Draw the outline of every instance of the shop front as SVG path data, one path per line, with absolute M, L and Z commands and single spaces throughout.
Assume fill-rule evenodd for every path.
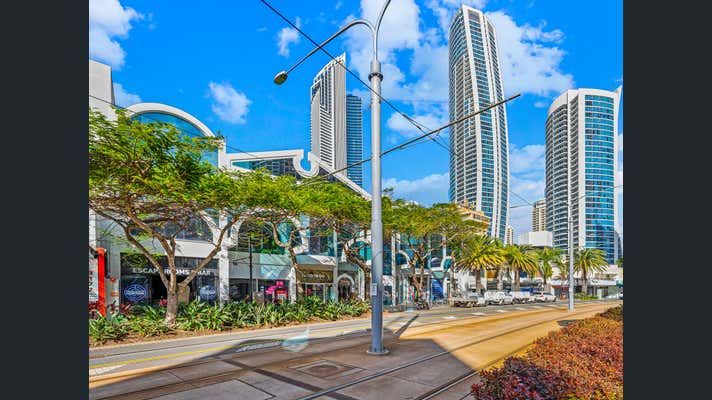
M 167 290 L 161 279 L 156 268 L 151 265 L 147 258 L 140 254 L 120 253 L 121 277 L 119 290 L 122 304 L 155 304 L 167 298 Z M 218 300 L 218 259 L 213 259 L 205 266 L 189 284 L 186 290 L 179 292 L 179 302 L 186 302 L 196 299 L 209 302 L 214 302 Z M 175 257 L 176 271 L 179 282 L 191 273 L 203 260 L 202 258 L 184 257 Z M 170 270 L 165 256 L 158 256 L 158 262 L 163 267 L 166 276 L 170 276 Z
M 337 299 L 337 289 L 334 283 L 333 270 L 300 268 L 297 271 L 302 290 L 303 295 L 308 296 L 315 296 L 325 302 Z
M 276 302 L 292 300 L 292 268 L 287 256 L 268 254 L 253 254 L 253 262 L 249 264 L 249 255 L 241 252 L 236 252 L 229 256 L 235 258 L 230 262 L 229 283 L 229 296 L 231 301 L 244 301 L 249 299 L 250 289 L 250 282 L 252 282 L 253 297 L 256 302 Z

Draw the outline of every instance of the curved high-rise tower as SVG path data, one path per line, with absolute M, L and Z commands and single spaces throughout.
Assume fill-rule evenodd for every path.
M 457 156 L 450 155 L 450 201 L 461 203 L 465 201 L 490 218 L 490 236 L 504 240 L 508 214 L 509 171 L 508 166 L 508 137 L 505 105 L 501 105 L 450 128 L 450 147 Z M 502 77 L 495 30 L 493 26 L 481 11 L 463 5 L 455 15 L 450 25 L 449 42 L 449 115 L 451 122 L 503 99 Z
M 622 87 L 614 92 L 595 89 L 568 90 L 555 99 L 549 108 L 546 124 L 546 230 L 553 232 L 553 246 L 568 251 L 568 234 L 569 202 L 573 205 L 572 210 L 574 248 L 597 248 L 605 251 L 607 260 L 611 265 L 617 260 L 615 237 L 618 206 L 614 188 L 617 165 L 617 133 L 619 99 Z

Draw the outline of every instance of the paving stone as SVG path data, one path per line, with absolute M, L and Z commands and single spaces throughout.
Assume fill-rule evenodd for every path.
M 237 399 L 244 400 L 265 400 L 273 397 L 272 395 L 238 380 L 229 381 L 166 395 L 153 398 L 156 400 L 196 400 L 200 399 L 223 400 L 233 400 Z
M 215 362 L 204 363 L 196 365 L 183 367 L 173 368 L 167 371 L 184 380 L 189 380 L 235 371 L 242 369 L 240 367 L 221 361 L 213 361 Z

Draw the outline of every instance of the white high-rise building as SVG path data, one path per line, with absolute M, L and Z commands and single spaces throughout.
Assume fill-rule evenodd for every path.
M 505 105 L 501 105 L 450 128 L 450 147 L 456 156 L 450 155 L 450 182 L 449 195 L 450 201 L 462 202 L 466 200 L 491 219 L 489 235 L 504 240 L 508 217 L 509 170 L 508 165 L 508 136 Z M 463 5 L 456 13 L 450 25 L 449 38 L 449 115 L 451 121 L 461 118 L 491 104 L 504 99 L 501 70 L 495 29 L 481 11 Z
M 546 231 L 546 203 L 544 199 L 534 202 L 532 212 L 532 232 L 542 231 Z
M 622 86 L 614 92 L 595 89 L 568 90 L 555 99 L 549 109 L 546 124 L 546 230 L 553 232 L 553 246 L 568 251 L 568 203 L 572 203 L 573 237 L 574 248 L 598 248 L 605 251 L 607 261 L 611 264 L 615 263 L 616 249 L 616 237 L 614 229 L 617 225 L 618 209 L 617 199 L 614 192 L 615 176 L 617 169 L 617 147 L 619 98 Z
M 508 225 L 507 224 L 506 229 L 504 243 L 505 245 L 514 244 L 514 230 L 512 226 Z
M 346 81 L 344 65 L 346 61 L 344 53 L 335 58 L 342 63 L 332 60 L 317 74 L 311 87 L 311 152 L 331 168 L 338 169 L 346 167 L 347 155 L 346 146 L 347 142 L 346 131 Z

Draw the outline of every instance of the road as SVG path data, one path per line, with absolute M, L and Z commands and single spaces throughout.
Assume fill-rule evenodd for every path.
M 133 344 L 103 347 L 90 349 L 89 372 L 90 380 L 94 381 L 103 377 L 117 376 L 138 371 L 147 372 L 198 361 L 217 354 L 250 352 L 261 349 L 283 347 L 287 348 L 311 345 L 327 339 L 339 338 L 370 337 L 370 319 L 355 319 L 351 320 L 320 323 L 278 328 L 255 330 L 215 335 L 147 342 L 140 344 Z M 384 336 L 389 337 L 406 324 L 408 329 L 428 325 L 530 310 L 559 309 L 567 307 L 563 301 L 552 303 L 519 304 L 470 308 L 437 307 L 430 310 L 389 313 L 384 314 Z M 606 301 L 577 301 L 576 305 L 594 304 Z

